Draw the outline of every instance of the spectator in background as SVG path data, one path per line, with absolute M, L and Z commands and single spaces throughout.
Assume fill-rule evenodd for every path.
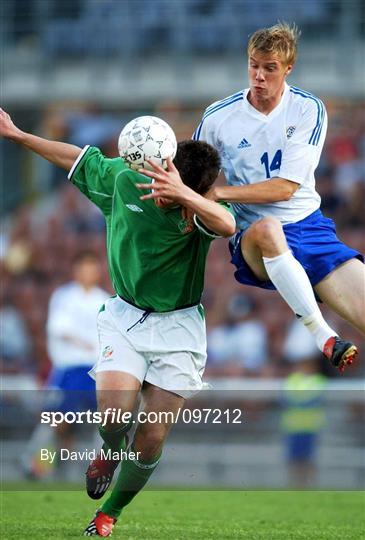
M 363 208 L 365 203 L 365 181 L 364 152 L 363 105 L 357 110 L 354 104 L 351 109 L 344 107 L 334 112 L 333 124 L 337 125 L 337 129 L 332 130 L 330 134 L 327 149 L 327 159 L 333 171 L 331 176 L 333 193 L 342 201 L 335 218 L 342 227 L 350 226 L 360 227 L 365 225 Z M 327 193 L 322 194 L 326 203 Z
M 267 330 L 263 323 L 255 317 L 255 306 L 253 301 L 250 297 L 243 294 L 237 294 L 231 298 L 228 304 L 225 323 L 214 328 L 208 333 L 208 358 L 207 375 L 212 376 L 260 376 L 267 373 L 267 362 L 268 358 L 267 347 Z
M 13 305 L 8 296 L 1 291 L 0 302 L 0 369 L 1 373 L 17 373 L 27 371 L 32 371 L 32 346 L 29 331 L 23 316 L 19 310 Z
M 51 405 L 56 410 L 62 412 L 96 410 L 95 381 L 87 374 L 97 360 L 99 346 L 96 322 L 98 312 L 109 294 L 98 286 L 100 278 L 100 264 L 98 258 L 93 252 L 86 251 L 78 254 L 73 265 L 74 281 L 61 286 L 54 291 L 50 299 L 47 325 L 48 349 L 52 367 L 46 386 L 50 390 L 57 390 L 57 401 Z M 40 448 L 51 443 L 54 429 L 47 425 L 39 424 L 33 434 L 23 461 L 26 472 L 36 475 L 37 459 L 34 459 Z M 73 425 L 64 423 L 57 426 L 57 443 L 60 448 L 73 448 Z
M 62 219 L 65 231 L 77 234 L 97 233 L 99 232 L 104 233 L 105 229 L 105 225 L 103 216 L 99 209 L 94 207 L 90 202 L 81 197 L 79 193 L 74 190 L 72 185 L 67 184 L 59 190 L 58 210 L 58 214 L 62 213 Z
M 325 378 L 319 372 L 320 354 L 313 339 L 308 330 L 295 319 L 287 334 L 283 349 L 284 359 L 291 364 L 291 372 L 286 379 L 284 384 L 283 407 L 281 424 L 288 468 L 290 486 L 298 488 L 309 487 L 315 485 L 316 471 L 316 453 L 318 446 L 320 432 L 324 423 L 324 416 L 323 401 L 325 385 Z
M 328 167 L 320 167 L 317 176 L 317 181 L 318 191 L 321 197 L 322 207 L 323 211 L 327 217 L 336 218 L 338 213 L 343 206 L 343 202 L 338 191 L 334 189 L 333 182 L 334 168 Z

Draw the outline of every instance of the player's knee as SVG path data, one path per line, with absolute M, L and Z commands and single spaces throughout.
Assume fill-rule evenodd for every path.
M 272 239 L 277 237 L 277 235 L 281 233 L 282 227 L 280 221 L 275 218 L 271 217 L 266 217 L 256 222 L 253 226 L 256 236 L 265 239 Z
M 265 217 L 254 224 L 252 227 L 253 228 L 252 232 L 254 236 L 256 244 L 260 246 L 269 243 L 276 243 L 279 237 L 281 238 L 283 234 L 281 223 L 275 218 L 269 217 Z

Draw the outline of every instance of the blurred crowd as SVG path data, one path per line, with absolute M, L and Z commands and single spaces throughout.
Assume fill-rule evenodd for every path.
M 71 264 L 77 253 L 87 248 L 99 255 L 103 271 L 100 285 L 112 294 L 106 262 L 104 220 L 99 210 L 95 207 L 67 181 L 66 173 L 19 149 L 14 154 L 14 171 L 21 164 L 21 197 L 1 223 L 1 242 L 0 265 L 2 286 L 0 290 L 1 354 L 1 373 L 31 373 L 41 381 L 46 378 L 50 367 L 46 344 L 45 327 L 50 295 L 56 287 L 71 280 Z M 214 241 L 208 260 L 203 301 L 206 309 L 208 334 L 208 356 L 207 375 L 214 377 L 274 377 L 286 375 L 297 362 L 314 358 L 323 374 L 336 377 L 336 372 L 326 364 L 318 353 L 308 332 L 296 323 L 290 310 L 276 292 L 244 287 L 234 281 L 234 268 L 229 261 L 227 240 Z M 326 145 L 317 174 L 317 182 L 325 215 L 335 220 L 339 235 L 344 241 L 364 253 L 365 152 L 364 107 L 360 104 L 326 100 L 330 122 Z M 117 136 L 122 125 L 139 112 L 101 111 L 90 105 L 51 105 L 43 111 L 41 125 L 30 122 L 29 129 L 46 137 L 71 142 L 80 146 L 90 144 L 99 146 L 107 156 L 115 156 Z M 179 139 L 190 138 L 203 109 L 187 108 L 176 102 L 162 102 L 153 110 L 139 111 L 140 114 L 151 113 L 161 116 L 173 126 Z M 338 317 L 323 307 L 326 316 L 338 331 L 361 346 L 359 334 Z M 361 359 L 357 367 L 348 372 L 350 376 L 361 376 Z M 12 164 L 10 160 L 6 173 L 10 184 Z
M 159 52 L 205 54 L 221 54 L 241 47 L 242 36 L 247 36 L 257 28 L 272 24 L 280 12 L 280 19 L 290 22 L 294 20 L 305 32 L 307 37 L 317 39 L 324 35 L 339 36 L 346 25 L 346 17 L 342 17 L 343 3 L 339 0 L 326 1 L 310 0 L 300 3 L 275 0 L 186 0 L 179 2 L 171 2 L 167 0 L 124 0 L 120 3 L 113 0 L 65 0 L 61 2 L 54 0 L 36 2 L 29 0 L 13 0 L 5 3 L 4 12 L 5 29 L 8 42 L 29 47 L 38 47 L 51 57 L 116 55 L 129 57 Z M 352 7 L 352 12 L 359 8 L 356 3 Z M 359 33 L 363 32 L 363 28 L 359 26 Z

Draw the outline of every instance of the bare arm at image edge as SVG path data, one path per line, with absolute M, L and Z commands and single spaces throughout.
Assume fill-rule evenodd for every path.
M 52 141 L 30 134 L 19 129 L 13 122 L 10 115 L 0 108 L 0 135 L 5 138 L 10 140 L 36 153 L 45 159 L 57 166 L 68 171 L 72 166 L 79 155 L 81 151 L 80 147 L 62 142 Z

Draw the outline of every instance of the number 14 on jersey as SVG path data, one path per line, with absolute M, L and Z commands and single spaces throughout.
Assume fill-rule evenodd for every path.
M 271 178 L 270 172 L 280 169 L 282 157 L 282 152 L 279 148 L 279 150 L 277 150 L 270 164 L 269 157 L 269 156 L 267 152 L 264 153 L 261 157 L 261 164 L 263 164 L 265 168 L 266 176 L 266 178 Z

